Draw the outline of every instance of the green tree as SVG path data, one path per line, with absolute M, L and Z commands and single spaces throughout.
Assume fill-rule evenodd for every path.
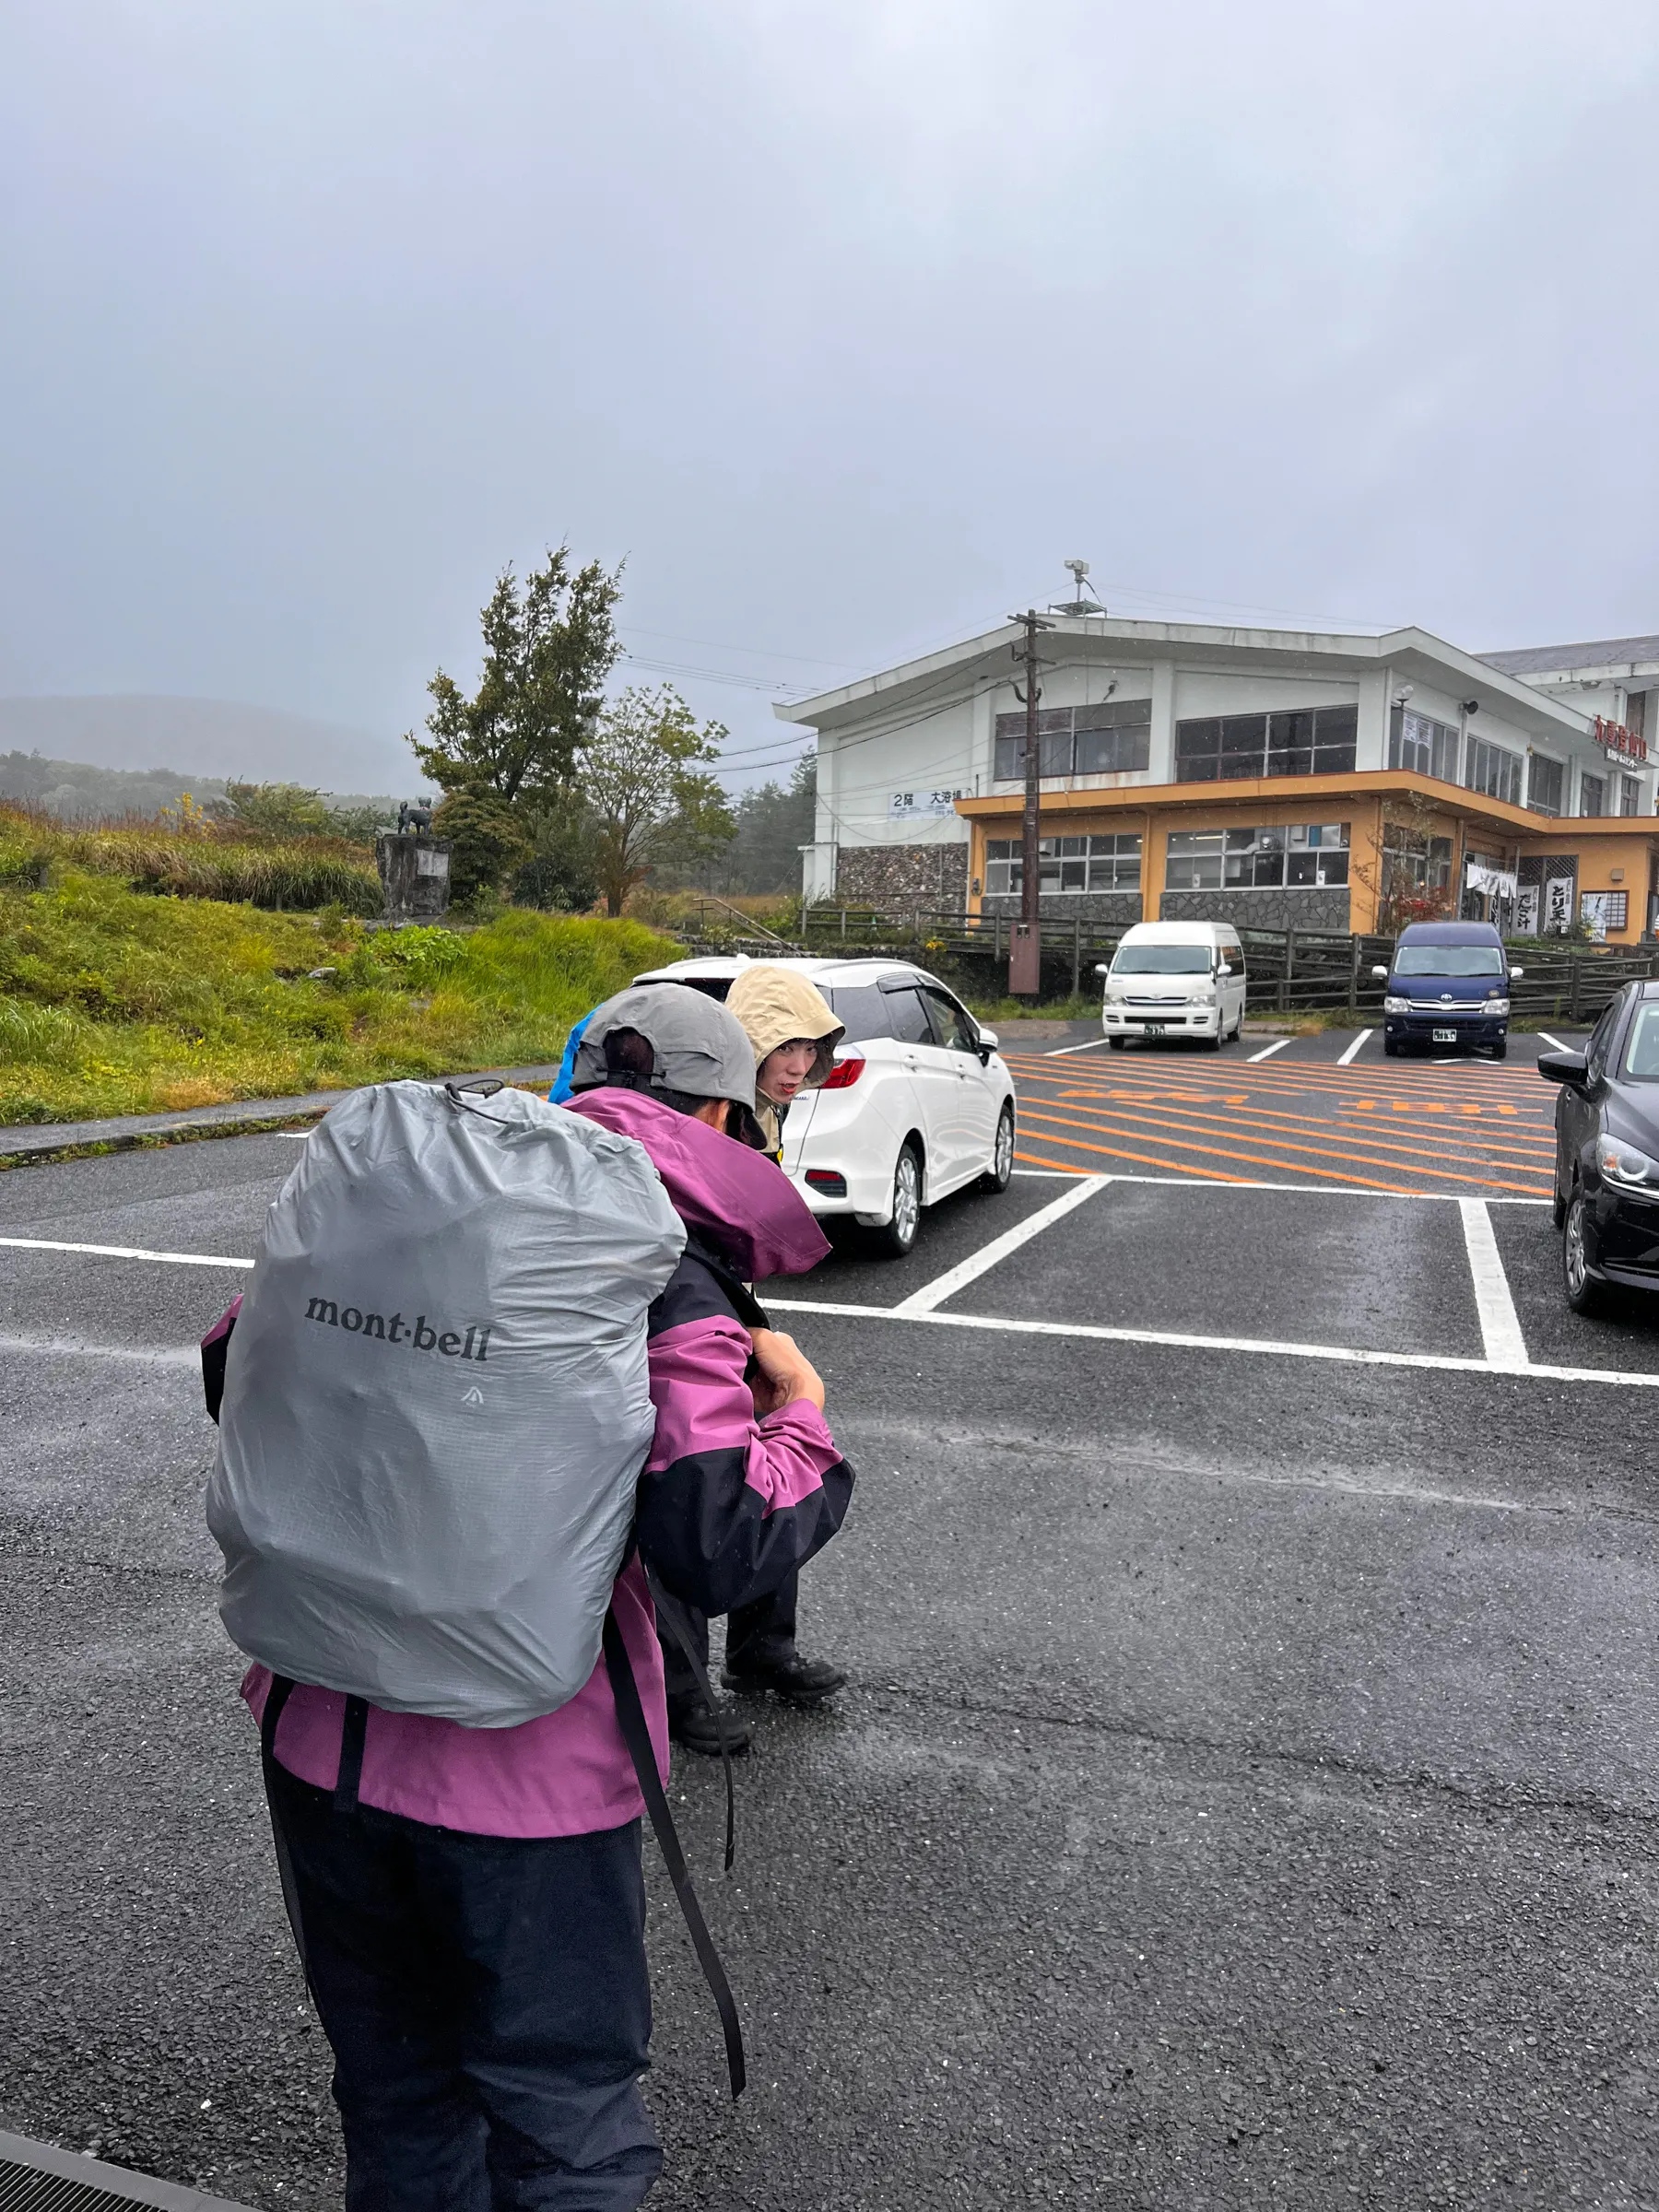
M 653 689 L 629 686 L 606 706 L 578 757 L 577 772 L 588 820 L 595 877 L 610 915 L 621 914 L 628 893 L 660 865 L 694 865 L 729 841 L 737 828 L 721 785 L 710 770 L 728 732 L 716 721 L 699 726 L 688 707 L 670 685 Z
M 394 828 L 397 818 L 397 801 L 385 797 L 372 798 L 351 804 L 331 803 L 327 809 L 327 823 L 329 833 L 348 841 L 372 847 L 378 832 Z
M 327 804 L 318 791 L 287 782 L 260 783 L 227 782 L 224 805 L 231 819 L 246 828 L 272 835 L 289 836 L 327 834 L 331 827 Z
M 532 840 L 532 852 L 512 878 L 512 894 L 516 902 L 547 910 L 571 912 L 586 912 L 599 897 L 592 825 L 579 794 L 572 788 L 558 797 L 524 810 L 524 824 Z
M 511 567 L 502 572 L 480 618 L 484 650 L 478 690 L 469 699 L 441 668 L 427 686 L 434 704 L 425 722 L 431 741 L 407 736 L 424 772 L 448 792 L 484 790 L 507 806 L 557 793 L 569 780 L 575 753 L 590 733 L 602 702 L 604 682 L 621 653 L 612 624 L 622 571 L 607 571 L 595 560 L 572 572 L 568 548 L 562 547 L 520 585 Z
M 816 755 L 808 753 L 797 764 L 787 787 L 771 781 L 743 793 L 733 805 L 738 833 L 715 866 L 724 878 L 724 886 L 709 885 L 710 888 L 724 888 L 742 893 L 798 892 L 802 883 L 802 846 L 813 841 L 816 825 Z
M 487 787 L 472 786 L 451 792 L 433 813 L 432 834 L 453 841 L 450 881 L 452 900 L 458 905 L 472 902 L 480 893 L 497 891 L 507 875 L 528 859 L 531 841 L 514 810 Z

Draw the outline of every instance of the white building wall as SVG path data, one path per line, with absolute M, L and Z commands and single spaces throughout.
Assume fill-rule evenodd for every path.
M 954 795 L 972 795 L 977 700 L 966 692 L 953 701 L 934 702 L 907 717 L 897 715 L 820 735 L 820 757 L 832 756 L 831 780 L 826 794 L 820 766 L 819 841 L 830 837 L 842 849 L 857 846 L 966 842 L 969 824 L 954 811 Z
M 1173 661 L 1165 660 L 1155 663 L 1151 674 L 1151 716 L 1149 766 L 1147 780 L 1149 783 L 1173 782 L 1175 775 L 1174 732 L 1176 685 L 1176 669 Z
M 1307 677 L 1277 672 L 1261 674 L 1244 670 L 1177 668 L 1174 688 L 1174 718 L 1177 722 L 1229 714 L 1240 714 L 1358 703 L 1360 687 L 1358 677 L 1318 675 Z

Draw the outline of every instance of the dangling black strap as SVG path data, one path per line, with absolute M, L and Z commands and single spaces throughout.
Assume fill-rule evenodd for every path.
M 662 1854 L 694 1947 L 722 2021 L 733 2100 L 740 2098 L 746 2085 L 746 2065 L 741 2030 L 735 2000 L 702 1914 L 661 1783 L 655 1757 L 629 1654 L 613 1610 L 607 1610 L 603 1630 L 604 1655 L 619 1723 Z
M 735 1864 L 735 1780 L 732 1755 L 723 1709 L 715 1700 L 702 1654 L 697 1648 L 680 1604 L 665 1591 L 648 1566 L 643 1571 L 660 1626 L 665 1626 L 688 1665 L 714 1724 L 723 1763 L 726 1802 L 726 1820 L 724 1869 L 729 1875 Z
M 365 1747 L 368 1708 L 366 1700 L 359 1697 L 347 1696 L 343 1715 L 340 1755 L 333 1800 L 335 1813 L 351 1813 L 357 1810 Z
M 282 1713 L 296 1684 L 288 1677 L 272 1676 L 261 1721 L 261 1758 L 276 1856 L 285 1909 L 308 1989 L 315 2007 L 315 1992 L 312 1985 L 297 1888 L 288 1844 L 278 1816 L 273 1783 L 276 1738 Z

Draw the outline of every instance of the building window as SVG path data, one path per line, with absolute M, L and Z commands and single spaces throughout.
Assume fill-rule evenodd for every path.
M 1453 840 L 1449 837 L 1431 837 L 1392 822 L 1384 826 L 1381 889 L 1383 900 L 1441 900 L 1450 891 L 1453 862 Z
M 1563 811 L 1565 790 L 1565 770 L 1563 764 L 1535 752 L 1530 762 L 1527 803 L 1529 809 L 1547 816 L 1559 817 Z
M 1254 779 L 1264 776 L 1351 772 L 1356 763 L 1357 706 L 1344 705 L 1262 714 L 1232 715 L 1179 722 L 1176 726 L 1176 778 L 1177 782 Z
M 1615 931 L 1621 931 L 1626 927 L 1628 912 L 1628 892 L 1620 891 L 1584 892 L 1581 897 L 1581 916 L 1594 936 L 1599 939 Z
M 1140 833 L 1040 839 L 1040 895 L 1140 889 Z M 985 889 L 988 895 L 1019 895 L 1023 888 L 1022 841 L 1015 839 L 988 840 L 986 849 Z
M 1276 888 L 1287 886 L 1346 887 L 1348 881 L 1348 827 L 1347 823 L 1263 826 L 1237 830 L 1171 833 L 1167 846 L 1166 886 L 1169 889 Z
M 1585 773 L 1581 774 L 1579 814 L 1587 817 L 1601 817 L 1606 812 L 1606 782 L 1605 778 Z
M 1453 726 L 1395 706 L 1392 714 L 1388 762 L 1390 769 L 1402 770 L 1449 782 L 1456 782 L 1459 733 Z
M 1045 780 L 1073 776 L 1145 771 L 1149 766 L 1150 700 L 1108 700 L 1092 706 L 1040 710 L 1040 776 Z M 1024 781 L 1026 721 L 1023 712 L 995 717 L 994 779 L 1002 782 Z
M 1522 759 L 1519 755 L 1472 735 L 1468 741 L 1465 787 L 1519 807 L 1522 804 Z
M 1641 784 L 1639 778 L 1624 775 L 1620 780 L 1621 785 L 1620 815 L 1624 817 L 1636 817 L 1641 811 Z

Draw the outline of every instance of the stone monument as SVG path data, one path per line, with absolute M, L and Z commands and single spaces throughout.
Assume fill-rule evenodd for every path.
M 376 837 L 376 857 L 383 892 L 383 915 L 388 925 L 441 918 L 449 906 L 452 843 L 430 836 L 431 807 L 401 803 L 397 830 Z

